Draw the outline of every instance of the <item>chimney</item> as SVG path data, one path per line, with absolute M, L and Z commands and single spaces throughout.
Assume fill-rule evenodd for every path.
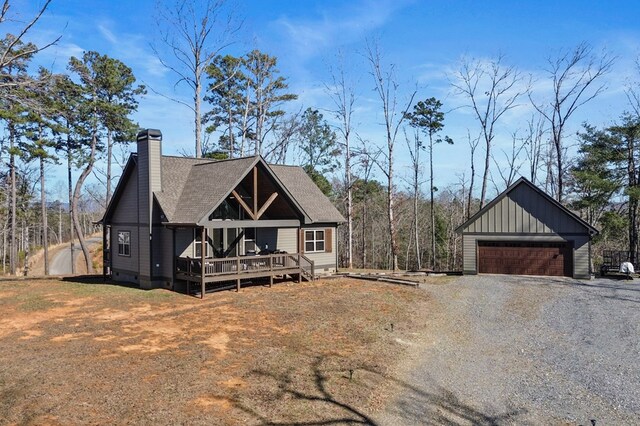
M 159 129 L 147 129 L 139 132 L 137 138 L 138 215 L 139 249 L 138 255 L 139 267 L 139 279 L 141 287 L 150 288 L 152 284 L 152 261 L 153 219 L 154 215 L 153 208 L 153 193 L 162 190 L 161 148 L 162 135 Z
M 139 132 L 137 136 L 137 147 L 139 174 L 144 171 L 147 176 L 146 181 L 148 182 L 150 191 L 162 191 L 162 178 L 161 161 L 162 151 L 161 147 L 162 143 L 162 134 L 160 130 L 154 129 L 147 129 Z

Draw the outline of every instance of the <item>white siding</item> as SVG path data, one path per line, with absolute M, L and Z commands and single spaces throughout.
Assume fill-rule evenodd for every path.
M 298 235 L 298 228 L 281 228 L 277 230 L 277 241 L 276 248 L 282 251 L 285 251 L 289 253 L 294 253 L 298 252 L 298 247 L 297 243 Z

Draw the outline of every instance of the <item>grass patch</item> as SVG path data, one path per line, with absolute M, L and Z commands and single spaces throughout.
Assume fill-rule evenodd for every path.
M 167 300 L 180 296 L 176 293 L 160 289 L 149 290 L 145 290 L 135 287 L 118 284 L 102 283 L 87 283 L 65 282 L 61 286 L 71 295 L 82 297 L 120 297 L 132 300 Z
M 72 424 L 91 423 L 202 424 L 327 423 L 370 423 L 372 413 L 385 401 L 390 377 L 406 348 L 397 341 L 409 341 L 417 336 L 430 303 L 426 293 L 417 288 L 346 279 L 336 279 L 302 284 L 282 283 L 269 288 L 260 286 L 208 295 L 202 300 L 163 290 L 145 291 L 120 285 L 49 280 L 25 282 L 29 293 L 16 292 L 0 300 L 6 313 L 0 320 L 0 365 L 11 365 L 11 374 L 0 373 L 4 387 L 25 389 L 25 396 L 6 405 L 2 413 L 7 423 L 36 423 Z M 18 283 L 5 287 L 14 290 Z
M 17 308 L 21 311 L 26 312 L 42 311 L 53 308 L 58 304 L 51 300 L 41 295 L 37 294 L 28 294 L 28 292 L 25 292 L 16 297 L 18 304 Z

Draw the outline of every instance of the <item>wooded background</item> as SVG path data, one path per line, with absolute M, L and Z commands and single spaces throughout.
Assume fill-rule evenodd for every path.
M 175 98 L 193 112 L 196 156 L 221 159 L 260 154 L 270 163 L 300 164 L 348 220 L 339 229 L 339 259 L 341 267 L 384 269 L 426 269 L 444 271 L 461 270 L 461 240 L 455 229 L 522 174 L 601 231 L 594 241 L 595 262 L 603 249 L 638 250 L 639 150 L 636 141 L 640 135 L 640 86 L 632 80 L 619 87 L 608 87 L 605 79 L 617 59 L 584 43 L 563 49 L 541 66 L 551 92 L 537 93 L 530 77 L 510 64 L 503 55 L 487 60 L 463 58 L 449 76 L 452 93 L 463 99 L 471 117 L 465 140 L 453 140 L 447 136 L 447 105 L 396 77 L 396 65 L 387 61 L 375 40 L 366 40 L 364 56 L 368 67 L 355 76 L 338 62 L 329 69 L 330 80 L 321 82 L 334 107 L 321 110 L 313 105 L 301 105 L 278 68 L 277 58 L 255 49 L 236 57 L 226 52 L 243 25 L 225 1 L 165 1 L 158 19 L 158 31 L 151 48 L 162 64 L 193 93 L 193 104 Z M 69 60 L 66 73 L 53 73 L 44 68 L 34 69 L 33 58 L 59 40 L 55 38 L 40 46 L 25 41 L 51 3 L 46 0 L 39 12 L 0 42 L 0 120 L 4 129 L 0 150 L 3 167 L 0 177 L 1 269 L 6 274 L 24 273 L 25 257 L 42 248 L 48 262 L 48 245 L 77 239 L 92 272 L 85 236 L 97 230 L 93 222 L 100 219 L 111 197 L 114 185 L 140 126 L 130 118 L 149 89 L 138 83 L 131 69 L 121 61 L 91 50 Z M 607 90 L 615 90 L 628 104 L 615 125 L 599 129 L 586 122 L 577 136 L 567 134 L 579 109 Z M 366 139 L 359 127 L 358 107 L 361 98 L 355 80 L 369 80 L 381 120 L 378 137 Z M 462 150 L 470 152 L 470 165 L 456 174 L 457 182 L 441 189 L 434 185 L 440 157 L 451 156 Z M 533 112 L 512 135 L 508 149 L 497 143 L 507 113 L 527 103 Z M 68 185 L 52 189 L 47 185 L 49 164 L 65 164 Z M 9 0 L 5 0 L 0 17 L 0 26 L 5 26 L 13 13 Z M 409 152 L 411 171 L 398 167 L 398 151 Z

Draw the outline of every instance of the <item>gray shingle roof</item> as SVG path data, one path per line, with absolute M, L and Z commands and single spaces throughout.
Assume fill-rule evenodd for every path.
M 192 166 L 196 164 L 205 164 L 213 162 L 209 159 L 202 159 L 182 157 L 162 156 L 162 185 L 163 191 L 154 193 L 168 221 L 173 221 L 180 198 L 188 178 Z
M 345 219 L 332 203 L 322 192 L 301 167 L 293 166 L 271 165 L 269 166 L 291 195 L 299 204 L 313 223 L 340 223 L 345 222 Z
M 179 207 L 174 214 L 173 222 L 184 223 L 197 223 L 214 207 L 218 205 L 239 183 L 242 178 L 249 172 L 255 162 L 255 158 L 248 157 L 239 159 L 219 161 L 210 163 L 193 165 L 190 170 L 188 178 L 178 202 Z
M 162 191 L 154 194 L 168 221 L 175 223 L 197 223 L 224 199 L 239 183 L 258 161 L 264 161 L 257 157 L 253 157 L 216 161 L 205 159 L 170 157 L 162 156 Z M 340 223 L 345 221 L 343 217 L 328 199 L 300 167 L 268 165 L 264 163 L 294 200 L 305 215 L 309 218 L 311 223 Z

